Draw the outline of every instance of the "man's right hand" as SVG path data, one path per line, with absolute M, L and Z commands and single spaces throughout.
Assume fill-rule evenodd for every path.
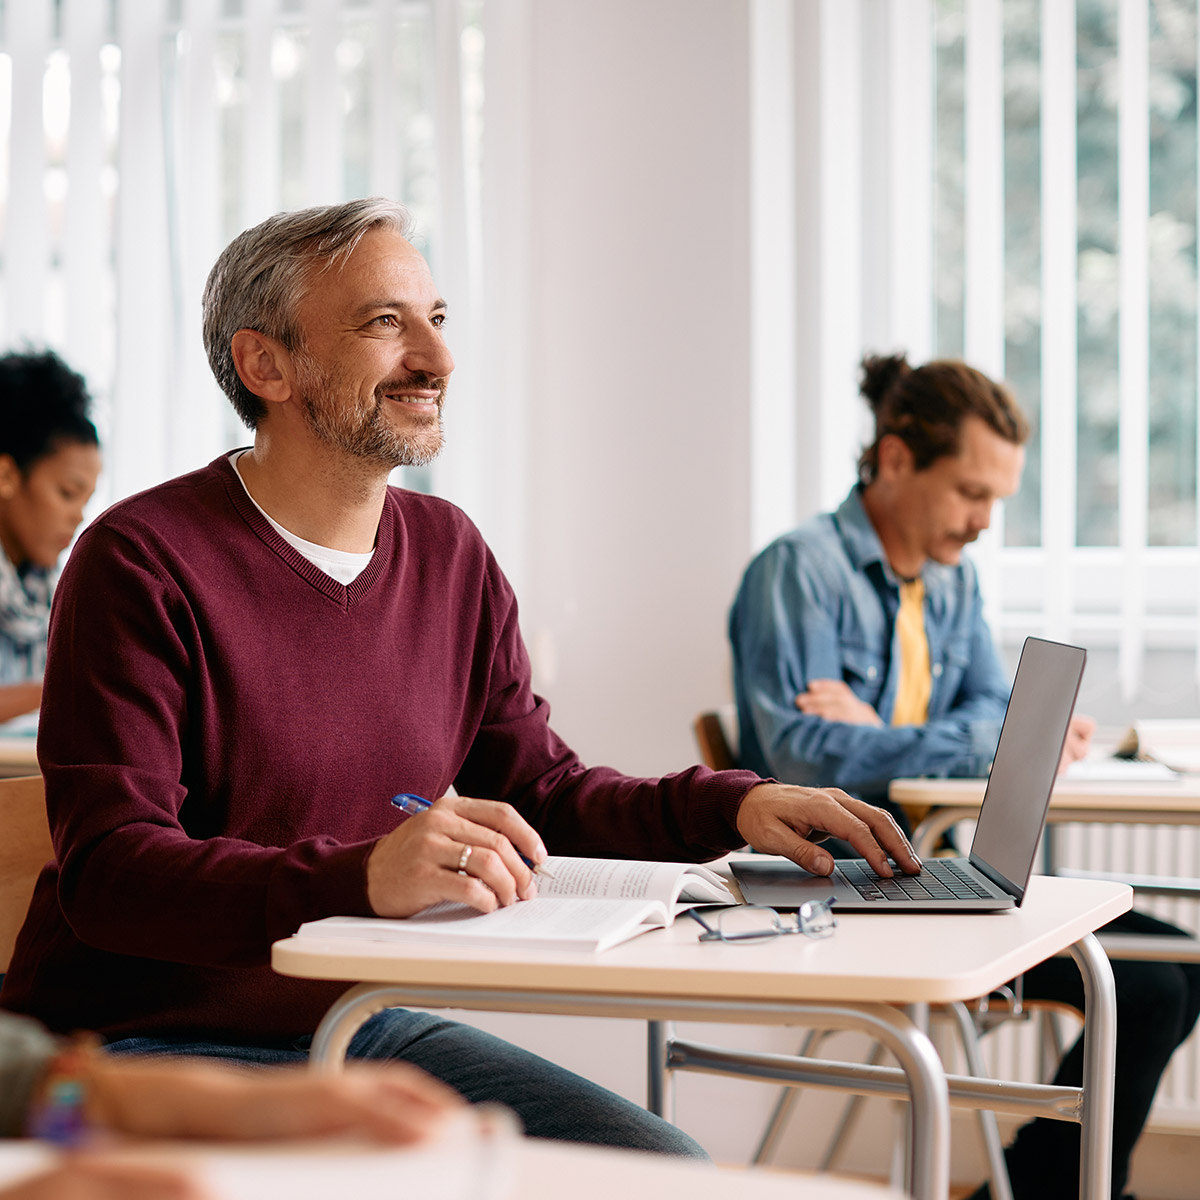
M 442 797 L 423 813 L 410 817 L 376 843 L 367 860 L 368 901 L 376 915 L 396 918 L 409 916 L 441 901 L 453 900 L 486 912 L 536 895 L 535 877 L 520 855 L 538 864 L 548 856 L 540 837 L 516 811 L 506 803 L 463 797 Z
M 881 725 L 882 721 L 875 709 L 865 701 L 861 700 L 844 681 L 833 679 L 811 679 L 806 691 L 797 695 L 794 701 L 796 708 L 807 715 L 814 715 L 828 721 L 867 725 Z
M 831 835 L 847 840 L 880 876 L 890 877 L 894 874 L 888 860 L 890 855 L 906 874 L 917 874 L 922 867 L 905 835 L 888 812 L 850 796 L 837 788 L 812 788 L 764 782 L 750 789 L 742 800 L 736 819 L 738 832 L 752 848 L 767 853 L 784 855 L 812 874 L 827 876 L 833 872 L 834 858 L 816 843 Z

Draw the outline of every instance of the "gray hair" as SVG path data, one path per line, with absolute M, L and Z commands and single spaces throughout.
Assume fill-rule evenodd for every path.
M 410 216 L 401 204 L 374 196 L 345 203 L 277 214 L 239 235 L 224 250 L 210 271 L 203 295 L 203 338 L 211 370 L 241 419 L 252 431 L 266 414 L 266 404 L 245 386 L 236 369 L 231 349 L 232 336 L 240 329 L 251 329 L 280 341 L 289 351 L 301 348 L 304 339 L 296 320 L 296 311 L 318 275 L 342 265 L 368 230 L 387 226 L 406 238 L 413 228 Z

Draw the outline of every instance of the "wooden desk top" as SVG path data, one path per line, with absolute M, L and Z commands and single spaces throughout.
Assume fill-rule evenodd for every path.
M 1141 811 L 1200 818 L 1200 775 L 1184 775 L 1169 781 L 1061 780 L 1056 783 L 1051 798 L 1051 809 L 1087 809 L 1136 814 Z M 896 803 L 940 807 L 978 807 L 984 795 L 987 780 L 980 778 L 945 779 L 914 778 L 892 780 L 888 797 Z
M 964 1000 L 982 995 L 1079 940 L 1131 907 L 1132 889 L 1116 882 L 1034 876 L 1021 909 L 985 914 L 845 914 L 834 937 L 818 941 L 794 935 L 759 944 L 734 946 L 698 942 L 699 927 L 685 918 L 600 954 L 373 943 L 292 937 L 274 944 L 271 964 L 282 974 L 310 978 L 464 989 L 462 1006 L 499 1009 L 495 992 L 524 993 L 512 1006 L 531 1011 L 567 1011 L 561 1007 L 540 1009 L 529 993 L 552 992 L 604 997 L 710 1000 L 721 1006 L 808 1002 L 880 1002 L 894 1004 Z M 488 1003 L 473 1003 L 470 990 L 492 992 Z M 755 1014 L 756 1023 L 771 1016 Z

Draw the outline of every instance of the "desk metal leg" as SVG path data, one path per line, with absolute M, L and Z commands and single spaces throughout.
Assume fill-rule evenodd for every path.
M 1111 965 L 1097 938 L 1091 933 L 1069 949 L 1082 974 L 1085 1004 L 1083 1085 L 1081 1124 L 1080 1200 L 1110 1200 L 1111 1183 L 1116 1044 L 1116 1001 L 1114 980 Z
M 818 1166 L 818 1171 L 825 1172 L 832 1171 L 860 1113 L 865 1097 L 861 1094 L 854 1094 L 849 1097 Z M 875 1042 L 867 1059 L 868 1065 L 880 1065 L 883 1061 L 885 1050 L 881 1043 Z M 796 1094 L 797 1089 L 791 1089 L 792 1095 Z
M 753 1165 L 760 1165 L 768 1161 L 778 1143 L 780 1135 L 798 1097 L 799 1089 L 795 1087 L 785 1087 L 781 1092 L 752 1160 Z M 836 1155 L 844 1133 L 852 1121 L 859 1097 L 852 1096 L 818 1168 L 822 1171 L 827 1171 Z M 809 1030 L 796 1053 L 798 1057 L 808 1058 L 823 1039 L 823 1030 Z M 873 1046 L 873 1054 L 880 1050 L 876 1042 Z
M 941 1061 L 928 1037 L 900 1012 L 879 1004 L 852 1009 L 814 1004 L 797 1013 L 797 1022 L 827 1030 L 848 1029 L 865 1032 L 892 1052 L 901 1068 L 893 1073 L 882 1068 L 796 1058 L 792 1056 L 735 1051 L 683 1041 L 672 1042 L 668 1065 L 675 1070 L 690 1070 L 792 1084 L 822 1086 L 872 1092 L 894 1091 L 911 1099 L 911 1124 L 907 1192 L 918 1200 L 945 1200 L 949 1184 L 949 1089 Z
M 674 1094 L 672 1073 L 667 1070 L 667 1048 L 674 1035 L 674 1023 L 652 1020 L 647 1022 L 647 1109 L 655 1115 L 669 1121 L 674 1120 Z
M 978 815 L 978 809 L 960 809 L 948 807 L 934 809 L 919 823 L 910 841 L 918 858 L 930 857 L 940 841 L 942 835 L 960 821 L 966 819 L 972 819 Z
M 995 1112 L 981 1109 L 976 1114 L 989 1166 L 991 1200 L 1013 1200 L 1012 1190 Z M 960 1002 L 954 1002 L 947 1007 L 957 1024 L 968 1071 L 974 1076 L 982 1078 L 986 1074 L 975 1027 L 966 1005 Z
M 310 1069 L 335 1073 L 344 1067 L 349 1044 L 360 1027 L 375 1014 L 397 1003 L 395 985 L 364 983 L 350 988 L 330 1008 L 320 1023 L 314 1035 L 309 1057 Z

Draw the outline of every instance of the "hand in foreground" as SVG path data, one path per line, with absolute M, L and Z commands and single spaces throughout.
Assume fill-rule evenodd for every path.
M 182 1171 L 107 1159 L 89 1154 L 70 1158 L 54 1168 L 6 1188 L 0 1188 L 0 1200 L 217 1200 L 210 1191 Z
M 736 817 L 738 831 L 748 844 L 762 852 L 784 855 L 812 874 L 829 876 L 834 866 L 833 857 L 814 843 L 830 835 L 847 840 L 880 876 L 892 876 L 889 854 L 906 874 L 917 874 L 922 866 L 901 830 L 888 812 L 856 799 L 836 788 L 817 789 L 764 782 L 752 788 L 743 799 Z
M 186 1059 L 109 1056 L 97 1053 L 87 1067 L 89 1120 L 98 1127 L 142 1137 L 195 1138 L 237 1141 L 303 1138 L 350 1133 L 390 1143 L 410 1143 L 432 1136 L 464 1103 L 452 1089 L 415 1067 L 402 1063 L 351 1064 L 338 1074 L 320 1074 L 297 1066 L 250 1070 Z
M 1091 747 L 1091 740 L 1096 728 L 1095 718 L 1077 714 L 1071 718 L 1058 769 L 1059 775 L 1073 762 L 1085 758 Z
M 367 859 L 368 900 L 377 916 L 407 917 L 439 901 L 453 900 L 486 912 L 537 895 L 533 874 L 520 855 L 540 864 L 548 855 L 540 837 L 509 804 L 465 797 L 442 797 L 423 813 L 406 818 L 396 829 L 378 841 Z
M 842 680 L 828 679 L 814 679 L 809 681 L 808 689 L 795 698 L 795 707 L 807 715 L 814 715 L 829 721 L 865 725 L 882 725 L 882 721 L 875 709 L 855 695 L 851 688 Z

